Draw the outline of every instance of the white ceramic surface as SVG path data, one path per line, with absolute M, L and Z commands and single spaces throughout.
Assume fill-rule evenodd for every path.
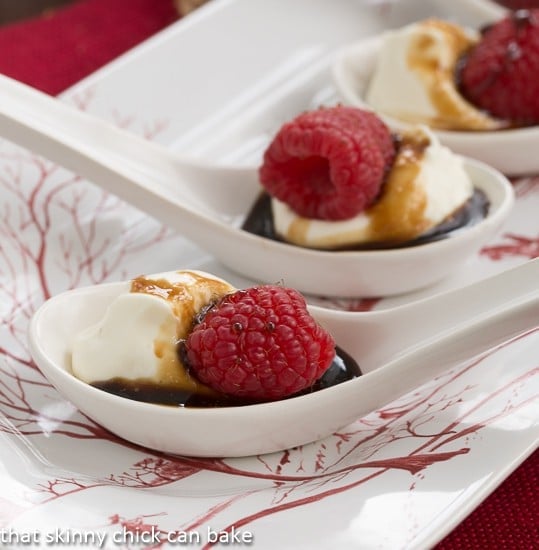
M 7 142 L 0 142 L 0 374 L 0 514 L 2 529 L 53 534 L 55 528 L 76 530 L 89 536 L 106 535 L 104 549 L 128 548 L 122 533 L 159 532 L 163 538 L 191 529 L 200 539 L 189 547 L 204 548 L 211 532 L 227 530 L 253 535 L 255 548 L 299 550 L 429 548 L 457 524 L 537 447 L 539 436 L 537 351 L 539 332 L 535 329 L 492 349 L 475 360 L 456 364 L 451 370 L 396 401 L 361 418 L 323 441 L 270 455 L 222 460 L 167 456 L 125 443 L 84 415 L 50 386 L 31 360 L 26 336 L 30 317 L 46 299 L 68 289 L 129 278 L 144 273 L 194 267 L 213 272 L 242 287 L 252 282 L 232 273 L 193 244 L 81 178 Z M 437 12 L 476 26 L 493 17 L 479 6 L 485 2 L 409 0 L 379 3 L 343 0 L 212 0 L 211 3 L 84 81 L 63 96 L 64 100 L 133 132 L 200 159 L 252 164 L 277 126 L 302 109 L 338 100 L 328 68 L 336 49 L 361 38 Z M 515 181 L 516 203 L 504 229 L 495 234 L 461 269 L 437 285 L 406 295 L 381 300 L 309 298 L 314 302 L 341 309 L 382 311 L 493 275 L 539 255 L 539 178 Z
M 475 187 L 486 193 L 489 203 L 488 215 L 473 227 L 457 232 L 445 239 L 399 249 L 337 252 L 301 248 L 266 239 L 241 230 L 241 224 L 261 191 L 256 168 L 219 167 L 209 163 L 196 163 L 178 156 L 164 148 L 142 139 L 8 78 L 0 76 L 0 134 L 71 169 L 174 229 L 204 248 L 226 266 L 252 279 L 268 283 L 281 280 L 303 292 L 336 296 L 388 296 L 417 290 L 438 282 L 456 270 L 495 233 L 506 219 L 513 205 L 513 189 L 508 181 L 489 167 L 467 160 L 465 166 Z M 401 270 L 401 276 L 393 277 L 395 270 Z
M 30 348 L 34 361 L 52 384 L 84 413 L 114 434 L 153 450 L 189 456 L 230 457 L 262 454 L 284 450 L 324 438 L 345 427 L 356 419 L 384 406 L 425 382 L 431 380 L 464 360 L 469 360 L 537 326 L 539 315 L 539 258 L 518 267 L 474 284 L 391 310 L 381 312 L 345 313 L 317 307 L 311 308 L 315 317 L 334 337 L 337 345 L 353 357 L 364 373 L 356 379 L 308 395 L 267 403 L 241 407 L 204 408 L 188 407 L 180 408 L 144 403 L 115 396 L 84 383 L 73 375 L 71 369 L 72 343 L 77 334 L 104 318 L 107 307 L 126 287 L 123 282 L 83 288 L 63 293 L 47 301 L 32 318 L 29 334 Z M 406 331 L 401 328 L 406 323 L 410 328 Z
M 539 158 L 530 152 L 539 149 L 539 126 L 517 129 L 472 132 L 441 130 L 433 129 L 442 142 L 456 152 L 482 161 L 509 175 L 516 176 L 536 173 L 539 169 Z M 347 45 L 335 55 L 333 70 L 334 83 L 344 104 L 370 109 L 373 108 L 366 102 L 365 97 L 383 39 L 383 32 L 380 36 L 366 38 Z M 413 126 L 404 121 L 379 112 L 382 119 L 394 130 L 401 131 Z

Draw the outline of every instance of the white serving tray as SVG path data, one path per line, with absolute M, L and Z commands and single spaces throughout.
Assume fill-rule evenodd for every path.
M 191 548 L 207 547 L 209 532 L 235 529 L 245 547 L 251 535 L 255 549 L 365 549 L 426 548 L 438 542 L 536 448 L 539 437 L 537 350 L 539 345 L 539 326 L 480 357 L 468 357 L 450 371 L 389 406 L 360 419 L 345 430 L 315 444 L 272 455 L 226 460 L 199 460 L 159 455 L 122 442 L 81 414 L 45 381 L 30 360 L 25 334 L 30 316 L 47 297 L 69 288 L 132 277 L 138 274 L 190 267 L 210 270 L 238 285 L 249 283 L 230 273 L 189 242 L 69 172 L 6 142 L 0 142 L 0 488 L 0 531 L 3 537 L 39 533 L 41 546 L 61 528 L 88 541 L 105 536 L 104 548 L 136 548 L 121 531 L 157 533 L 177 542 L 159 547 L 176 548 L 191 529 Z M 318 0 L 215 0 L 76 85 L 62 99 L 185 154 L 225 163 L 253 163 L 280 122 L 307 108 L 336 101 L 328 73 L 332 54 L 342 44 L 427 15 L 441 14 L 475 26 L 491 20 L 499 11 L 486 2 Z M 315 300 L 326 305 L 351 309 L 386 308 L 499 272 L 539 254 L 539 179 L 529 178 L 516 182 L 517 206 L 504 230 L 454 277 L 422 293 L 384 300 Z

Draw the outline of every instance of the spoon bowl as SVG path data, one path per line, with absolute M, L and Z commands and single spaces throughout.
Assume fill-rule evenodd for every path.
M 453 131 L 432 129 L 443 144 L 455 152 L 481 161 L 508 175 L 515 176 L 531 174 L 539 172 L 539 158 L 534 153 L 539 147 L 539 126 L 534 127 L 488 131 Z M 361 40 L 345 47 L 336 53 L 332 69 L 333 81 L 338 93 L 344 104 L 366 109 L 373 110 L 366 100 L 366 94 L 384 38 L 384 34 Z M 414 124 L 377 112 L 392 130 L 400 131 L 410 129 Z
M 162 452 L 194 456 L 231 457 L 273 452 L 320 439 L 393 400 L 455 365 L 536 325 L 539 318 L 539 258 L 490 278 L 468 286 L 396 308 L 366 313 L 353 313 L 310 306 L 311 313 L 334 337 L 338 345 L 351 355 L 361 367 L 363 375 L 352 380 L 308 394 L 279 401 L 238 407 L 206 408 L 176 407 L 144 403 L 113 395 L 82 382 L 70 372 L 71 343 L 77 333 L 101 319 L 110 302 L 126 288 L 124 283 L 105 284 L 73 290 L 51 298 L 36 312 L 30 324 L 29 339 L 32 356 L 42 372 L 60 393 L 96 422 L 126 440 Z
M 373 297 L 394 295 L 416 290 L 436 283 L 457 269 L 498 230 L 510 212 L 514 199 L 512 186 L 503 175 L 485 165 L 472 160 L 466 160 L 465 165 L 476 187 L 484 191 L 490 203 L 488 215 L 476 225 L 454 233 L 450 237 L 420 245 L 395 249 L 360 251 L 322 251 L 298 247 L 256 236 L 241 229 L 241 224 L 260 192 L 256 169 L 225 167 L 192 162 L 154 144 L 6 77 L 0 75 L 0 125 L 2 135 L 55 161 L 111 192 L 191 239 L 232 270 L 257 281 L 273 283 L 282 280 L 289 286 L 312 295 Z

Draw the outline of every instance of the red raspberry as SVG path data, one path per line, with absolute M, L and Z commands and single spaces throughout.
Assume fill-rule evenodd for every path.
M 390 167 L 393 162 L 396 153 L 395 142 L 393 137 L 387 126 L 375 113 L 352 107 L 338 106 L 333 108 L 324 110 L 332 112 L 331 116 L 334 123 L 339 125 L 341 128 L 346 129 L 352 133 L 358 130 L 358 126 L 365 127 L 372 135 L 380 149 L 386 164 L 386 168 Z
M 200 381 L 220 392 L 228 395 L 260 401 L 279 399 L 296 393 L 311 386 L 329 368 L 335 355 L 335 343 L 332 337 L 320 326 L 308 312 L 304 297 L 295 290 L 281 286 L 265 285 L 238 291 L 225 296 L 206 313 L 202 321 L 194 327 L 185 344 L 186 357 L 189 367 Z
M 470 52 L 465 60 L 460 76 L 462 93 L 474 104 L 495 116 L 522 125 L 530 125 L 539 123 L 539 9 L 527 11 L 517 11 L 486 30 L 481 40 Z
M 303 113 L 282 127 L 266 150 L 259 174 L 261 182 L 269 194 L 286 203 L 298 214 L 304 217 L 329 220 L 341 220 L 353 217 L 370 205 L 378 195 L 387 170 L 393 161 L 395 150 L 393 139 L 387 127 L 375 114 L 352 107 L 337 106 Z

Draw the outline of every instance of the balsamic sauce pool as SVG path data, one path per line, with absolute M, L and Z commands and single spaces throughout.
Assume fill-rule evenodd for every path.
M 183 407 L 213 408 L 218 407 L 243 406 L 255 404 L 253 400 L 244 400 L 223 395 L 210 396 L 182 391 L 177 388 L 131 380 L 116 378 L 106 381 L 93 383 L 92 386 L 112 394 L 133 400 L 156 404 Z M 319 391 L 355 378 L 361 375 L 360 367 L 354 359 L 343 350 L 337 347 L 335 357 L 332 363 L 321 378 L 316 381 L 312 386 L 292 397 Z
M 415 239 L 397 243 L 391 243 L 379 242 L 331 249 L 335 251 L 354 250 L 379 250 L 393 248 L 402 248 L 422 245 L 450 237 L 460 231 L 470 227 L 482 221 L 487 216 L 490 204 L 487 195 L 481 190 L 476 188 L 468 201 L 448 218 L 421 236 Z M 254 204 L 242 226 L 243 230 L 268 239 L 284 242 L 275 231 L 271 207 L 271 197 L 263 191 Z M 287 243 L 291 246 L 298 246 L 293 244 Z

